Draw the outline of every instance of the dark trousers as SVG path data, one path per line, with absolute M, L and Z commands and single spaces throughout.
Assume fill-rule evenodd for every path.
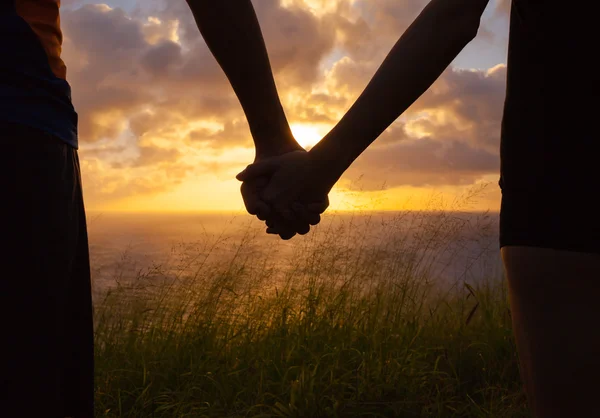
M 0 331 L 2 335 L 0 362 L 0 415 L 17 418 L 93 418 L 94 382 L 93 320 L 87 231 L 77 150 L 48 134 L 26 127 L 0 123 L 0 305 Z

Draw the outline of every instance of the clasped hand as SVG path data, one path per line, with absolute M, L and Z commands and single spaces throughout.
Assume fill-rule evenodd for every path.
M 290 239 L 297 234 L 304 235 L 310 231 L 310 227 L 318 224 L 321 219 L 321 215 L 329 206 L 328 194 L 333 185 L 327 179 L 324 166 L 315 159 L 311 153 L 301 150 L 297 150 L 278 156 L 261 159 L 250 165 L 235 177 L 242 182 L 241 191 L 248 212 L 266 222 L 268 234 L 278 234 L 284 240 Z

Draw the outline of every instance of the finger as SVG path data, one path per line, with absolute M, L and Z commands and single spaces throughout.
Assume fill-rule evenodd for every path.
M 260 192 L 268 183 L 268 178 L 264 177 L 260 177 L 242 183 L 240 189 L 244 204 L 249 214 L 256 215 L 260 220 L 264 220 L 270 215 L 270 208 L 260 197 Z
M 314 226 L 319 224 L 321 220 L 321 216 L 317 213 L 312 213 L 308 212 L 305 217 L 306 222 L 310 225 Z
M 306 235 L 310 230 L 310 225 L 306 223 L 301 223 L 303 224 L 298 224 L 296 228 L 296 232 L 300 235 Z
M 282 201 L 271 204 L 271 208 L 281 221 L 285 223 L 290 226 L 294 223 L 298 221 L 298 216 L 294 212 L 291 206 L 284 201 L 280 202 Z
M 235 177 L 240 181 L 246 181 L 253 178 L 263 176 L 267 176 L 273 173 L 279 167 L 279 163 L 274 159 L 270 158 L 261 161 L 250 165 Z
M 305 224 L 313 225 L 317 225 L 320 221 L 320 217 L 319 213 L 309 211 L 305 205 L 296 202 L 292 206 L 294 213 L 299 221 L 303 222 Z
M 276 212 L 267 218 L 266 224 L 268 228 L 269 233 L 280 234 L 286 233 L 286 235 L 290 233 L 295 233 L 296 227 L 294 224 L 286 220 L 282 217 Z
M 278 212 L 284 210 L 285 210 L 287 218 L 285 218 L 290 225 L 297 234 L 303 235 L 307 234 L 310 230 L 310 226 L 305 217 L 303 205 L 295 203 L 288 208 L 282 209 L 279 207 L 277 208 Z
M 246 202 L 246 209 L 249 214 L 257 216 L 261 221 L 265 221 L 270 214 L 270 209 L 268 205 L 263 202 L 259 201 L 255 201 L 251 202 Z
M 290 231 L 286 231 L 284 232 L 280 232 L 279 235 L 281 239 L 285 240 L 289 240 L 295 236 L 297 234 L 294 232 Z
M 256 215 L 258 219 L 262 221 L 266 221 L 272 214 L 272 211 L 270 207 L 265 203 L 259 200 L 256 204 L 257 208 L 256 209 Z
M 245 205 L 247 212 L 251 215 L 258 216 L 262 221 L 266 220 L 270 212 L 269 206 L 265 203 L 258 200 L 256 201 L 245 201 Z
M 288 240 L 292 238 L 296 235 L 296 233 L 292 231 L 282 231 L 276 228 L 267 228 L 266 232 L 267 234 L 278 235 L 284 240 Z

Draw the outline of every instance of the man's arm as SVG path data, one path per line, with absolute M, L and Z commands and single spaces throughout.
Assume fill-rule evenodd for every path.
M 310 152 L 316 159 L 324 161 L 332 176 L 329 180 L 332 185 L 361 153 L 418 98 L 427 90 L 461 51 L 477 35 L 481 17 L 489 0 L 432 0 L 400 38 L 388 55 L 364 91 L 345 115 L 326 137 L 312 148 Z
M 278 95 L 262 33 L 251 0 L 186 0 L 193 14 L 199 29 L 210 50 L 228 78 L 244 110 L 255 143 L 257 160 L 261 158 L 301 149 L 293 137 Z

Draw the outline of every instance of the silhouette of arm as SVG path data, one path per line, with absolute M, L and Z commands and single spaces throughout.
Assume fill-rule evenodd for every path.
M 261 176 L 269 176 L 269 183 L 262 192 L 263 200 L 273 206 L 276 213 L 283 213 L 297 202 L 307 204 L 313 197 L 328 193 L 344 172 L 363 151 L 420 96 L 426 91 L 460 52 L 477 35 L 481 17 L 489 0 L 431 0 L 394 46 L 363 92 L 336 126 L 317 144 L 307 153 L 292 153 L 267 159 L 249 166 L 237 176 L 238 180 L 245 181 Z
M 255 143 L 257 159 L 301 149 L 293 137 L 278 95 L 262 33 L 251 0 L 187 0 L 198 27 L 208 47 L 227 76 L 244 111 Z
M 324 166 L 330 175 L 327 180 L 332 186 L 359 155 L 392 123 L 417 99 L 430 87 L 452 61 L 477 34 L 481 17 L 489 0 L 432 0 L 400 38 L 390 52 L 366 88 L 346 114 L 325 138 L 312 148 L 309 153 Z

